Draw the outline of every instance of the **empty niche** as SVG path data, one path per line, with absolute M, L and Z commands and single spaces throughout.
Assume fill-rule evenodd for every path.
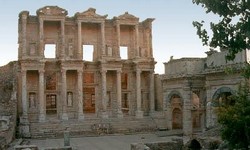
M 44 53 L 45 58 L 56 58 L 56 45 L 54 44 L 45 44 L 45 48 Z
M 93 60 L 94 56 L 93 58 L 94 54 L 94 46 L 92 45 L 83 45 L 83 60 L 88 61 L 93 61 Z

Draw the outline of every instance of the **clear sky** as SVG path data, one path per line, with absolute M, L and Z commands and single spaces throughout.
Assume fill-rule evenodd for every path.
M 127 11 L 137 17 L 142 21 L 148 18 L 155 18 L 153 25 L 153 43 L 154 57 L 157 62 L 155 69 L 155 73 L 164 74 L 164 67 L 163 62 L 168 62 L 171 55 L 174 59 L 184 57 L 204 57 L 206 56 L 204 52 L 208 51 L 208 48 L 202 46 L 201 41 L 196 34 L 196 30 L 192 25 L 192 21 L 202 21 L 200 20 L 211 21 L 216 20 L 215 16 L 206 14 L 204 9 L 192 3 L 192 0 L 0 0 L 0 53 L 0 66 L 7 64 L 10 61 L 17 60 L 18 48 L 17 40 L 18 38 L 18 15 L 21 11 L 26 10 L 30 12 L 30 15 L 36 15 L 36 10 L 47 5 L 56 5 L 65 9 L 68 10 L 68 16 L 72 16 L 77 12 L 81 12 L 85 11 L 89 8 L 92 7 L 96 9 L 96 13 L 103 15 L 107 14 L 110 19 L 114 17 L 123 14 Z

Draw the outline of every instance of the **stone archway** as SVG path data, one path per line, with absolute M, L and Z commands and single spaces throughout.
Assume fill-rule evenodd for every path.
M 201 148 L 202 148 L 200 143 L 195 139 L 194 139 L 192 140 L 191 141 L 189 145 L 188 144 L 188 149 L 191 150 L 201 150 Z
M 183 116 L 182 99 L 180 95 L 180 94 L 175 92 L 174 94 L 173 92 L 170 98 L 170 108 L 171 112 L 168 113 L 171 113 L 171 123 L 172 129 L 182 129 L 183 125 L 182 126 L 183 122 Z

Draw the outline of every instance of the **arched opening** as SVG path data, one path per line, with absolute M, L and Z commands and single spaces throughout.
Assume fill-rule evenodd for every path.
M 188 147 L 189 150 L 201 150 L 202 147 L 201 146 L 199 142 L 195 139 L 193 139 Z
M 182 129 L 182 112 L 179 108 L 175 108 L 172 113 L 172 129 Z
M 212 98 L 212 100 L 213 106 L 217 107 L 223 105 L 233 105 L 234 103 L 230 98 L 231 95 L 233 95 L 233 91 L 228 87 L 221 87 L 223 88 L 219 88 L 214 94 Z
M 183 118 L 182 111 L 183 113 L 182 108 L 182 104 L 181 97 L 177 94 L 173 94 L 170 99 L 171 104 L 172 116 L 172 129 L 182 129 L 182 120 Z
M 193 91 L 192 96 L 192 101 L 191 99 L 192 105 L 192 123 L 193 129 L 200 129 L 201 127 L 201 120 L 200 105 L 200 100 L 199 96 L 195 93 Z

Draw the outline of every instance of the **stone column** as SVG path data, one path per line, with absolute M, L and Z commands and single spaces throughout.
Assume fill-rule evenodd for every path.
M 191 135 L 192 133 L 192 120 L 191 105 L 191 96 L 192 96 L 191 92 L 189 88 L 185 88 L 184 86 L 183 99 L 183 131 L 184 135 Z
M 116 25 L 117 39 L 117 55 L 120 59 L 121 58 L 120 53 L 120 25 L 117 21 Z
M 120 118 L 124 117 L 123 116 L 122 109 L 121 111 L 122 106 L 120 105 L 122 105 L 121 90 L 121 70 L 117 70 L 117 108 L 118 106 L 117 110 L 118 109 L 117 113 L 117 117 Z
M 78 59 L 82 59 L 83 55 L 81 55 L 82 53 L 81 54 L 82 48 L 82 43 L 81 30 L 81 21 L 78 21 L 78 52 L 77 50 Z
M 136 117 L 139 118 L 143 118 L 143 111 L 141 109 L 141 70 L 136 70 L 136 90 L 137 100 L 137 104 Z
M 40 56 L 43 57 L 44 57 L 44 40 L 43 42 L 44 35 L 43 24 L 44 22 L 42 18 L 39 18 L 39 48 Z
M 28 116 L 28 111 L 27 94 L 27 84 L 26 86 L 27 82 L 26 83 L 27 79 L 26 80 L 27 74 L 26 76 L 27 71 L 26 70 L 22 70 L 21 72 L 22 84 L 22 107 L 23 113 L 21 117 L 20 118 L 20 134 L 24 137 L 30 137 L 30 132 Z
M 65 22 L 63 19 L 61 22 L 61 52 L 60 57 L 63 58 L 64 58 L 65 54 Z
M 62 106 L 63 104 L 62 109 L 62 120 L 68 120 L 67 107 L 67 86 L 66 71 L 68 70 L 63 69 L 61 70 L 62 74 L 62 85 L 61 94 Z
M 83 72 L 82 70 L 78 70 L 78 120 L 82 120 L 84 119 L 83 108 L 83 85 L 82 87 L 83 79 L 82 81 Z
M 26 83 L 27 79 L 27 72 L 26 70 L 22 70 L 21 72 L 22 80 L 22 109 L 23 111 L 22 118 L 28 121 L 28 108 L 27 104 L 28 106 L 27 97 L 27 84 L 26 86 L 27 82 Z
M 149 93 L 150 91 L 149 95 L 150 93 L 150 113 L 156 112 L 155 111 L 155 98 L 154 83 L 154 71 L 150 71 L 150 88 Z
M 135 44 L 136 56 L 137 58 L 140 57 L 139 54 L 139 32 L 138 25 L 139 24 L 135 25 Z
M 107 70 L 103 70 L 101 71 L 102 81 L 102 118 L 108 118 L 107 109 L 107 96 L 106 92 L 107 94 L 106 85 L 106 76 Z
M 39 105 L 40 103 L 39 107 L 40 105 L 39 110 L 39 122 L 44 122 L 46 118 L 45 106 L 44 93 L 44 70 L 39 70 Z
M 22 56 L 26 56 L 27 55 L 26 42 L 27 44 L 26 40 L 26 36 L 27 30 L 26 32 L 27 20 L 27 15 L 24 15 L 23 13 L 22 18 Z
M 101 25 L 101 43 L 102 51 L 102 55 L 105 55 L 105 22 L 102 22 Z

